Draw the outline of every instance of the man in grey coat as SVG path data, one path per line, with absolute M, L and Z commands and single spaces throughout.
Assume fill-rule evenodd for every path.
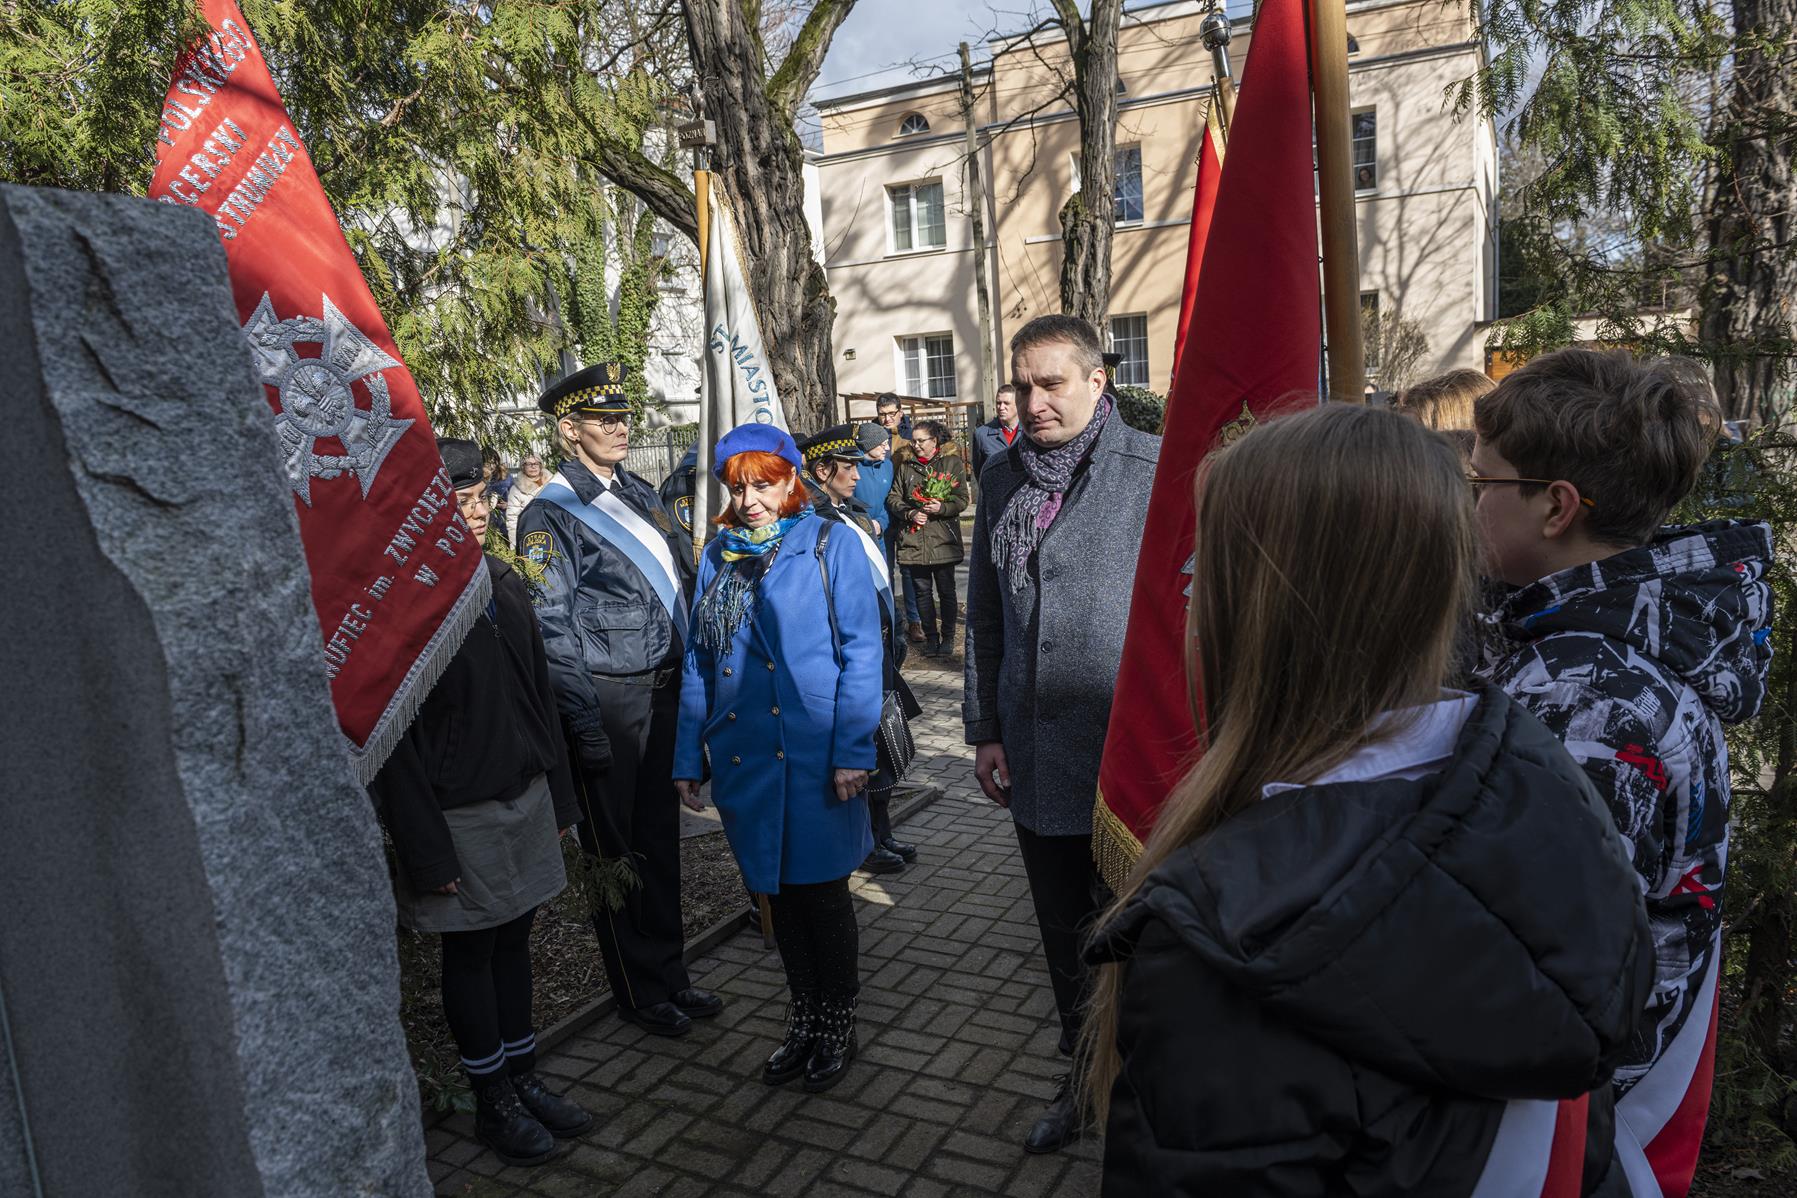
M 1072 1053 L 1088 988 L 1079 939 L 1109 897 L 1093 861 L 1090 842 L 1099 765 L 1122 648 L 1135 569 L 1160 439 L 1128 427 L 1115 410 L 1095 329 L 1078 318 L 1045 315 L 1028 322 L 1010 342 L 1022 435 L 985 464 L 974 526 L 967 601 L 964 718 L 966 740 L 976 748 L 976 776 L 984 793 L 1013 814 L 1061 1023 L 1061 1051 Z M 1054 1152 L 1080 1135 L 1075 1087 L 1064 1078 L 1060 1091 L 1026 1138 L 1027 1151 Z

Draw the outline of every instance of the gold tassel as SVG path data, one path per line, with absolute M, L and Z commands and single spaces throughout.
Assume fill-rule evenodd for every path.
M 1121 892 L 1128 875 L 1142 853 L 1142 843 L 1119 817 L 1109 809 L 1100 790 L 1094 812 L 1092 843 L 1093 857 L 1102 877 L 1114 893 Z

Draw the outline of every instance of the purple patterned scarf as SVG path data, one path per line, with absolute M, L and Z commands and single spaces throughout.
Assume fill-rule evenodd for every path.
M 1007 567 L 1012 591 L 1022 590 L 1028 579 L 1028 561 L 1059 512 L 1077 466 L 1088 457 L 1115 405 L 1108 391 L 1101 395 L 1088 425 L 1067 443 L 1048 449 L 1039 448 L 1025 433 L 1018 443 L 1021 458 L 1028 480 L 1016 491 L 994 525 L 991 540 L 993 558 Z

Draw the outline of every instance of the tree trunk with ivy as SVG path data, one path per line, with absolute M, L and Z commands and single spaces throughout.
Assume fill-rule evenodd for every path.
M 1772 421 L 1791 400 L 1790 370 L 1797 351 L 1793 338 L 1793 303 L 1797 301 L 1797 254 L 1790 243 L 1797 237 L 1797 177 L 1792 164 L 1797 141 L 1797 83 L 1789 50 L 1791 29 L 1797 28 L 1797 0 L 1735 0 L 1732 6 L 1736 48 L 1729 96 L 1713 139 L 1721 152 L 1706 204 L 1708 274 L 1700 293 L 1700 338 L 1712 348 L 1717 392 L 1728 418 L 1760 423 Z
M 1063 257 L 1059 281 L 1062 312 L 1082 318 L 1103 332 L 1108 318 L 1116 187 L 1115 150 L 1118 75 L 1117 46 L 1123 0 L 1092 0 L 1092 17 L 1083 19 L 1074 0 L 1053 0 L 1057 18 L 1066 35 L 1074 72 L 1072 94 L 1080 129 L 1080 189 L 1062 206 L 1059 216 L 1062 229 Z

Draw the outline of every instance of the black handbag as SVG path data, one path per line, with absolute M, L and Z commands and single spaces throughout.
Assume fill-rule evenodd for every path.
M 915 758 L 916 747 L 909 723 L 909 716 L 922 710 L 902 678 L 896 677 L 897 689 L 884 692 L 880 719 L 875 736 L 880 765 L 870 784 L 876 789 L 886 789 L 904 777 Z M 814 551 L 818 563 L 825 596 L 834 655 L 840 670 L 842 664 L 841 641 L 825 552 L 834 523 L 826 521 L 820 530 Z

